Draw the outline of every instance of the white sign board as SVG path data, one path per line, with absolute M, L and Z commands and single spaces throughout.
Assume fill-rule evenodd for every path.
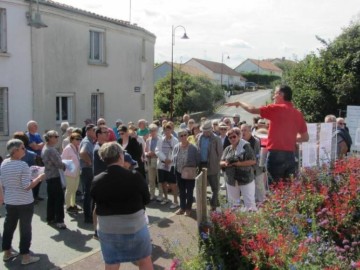
M 347 106 L 347 113 L 346 122 L 348 129 L 349 127 L 349 132 L 353 142 L 351 149 L 353 151 L 360 151 L 360 131 L 358 131 L 358 138 L 356 138 L 356 132 L 359 127 L 360 129 L 360 106 Z

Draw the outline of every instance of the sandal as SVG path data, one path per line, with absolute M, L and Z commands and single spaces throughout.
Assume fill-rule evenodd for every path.
M 179 209 L 174 213 L 177 215 L 183 215 L 185 212 L 185 210 L 180 208 L 181 209 Z

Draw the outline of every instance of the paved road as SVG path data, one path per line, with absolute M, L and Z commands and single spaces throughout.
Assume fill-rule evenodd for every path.
M 5 263 L 0 259 L 0 269 L 13 269 L 40 270 L 57 269 L 66 263 L 99 249 L 99 241 L 92 239 L 93 230 L 91 224 L 85 224 L 83 221 L 83 214 L 75 215 L 66 214 L 65 222 L 68 227 L 68 230 L 59 230 L 47 225 L 45 220 L 46 214 L 46 200 L 35 205 L 35 212 L 32 223 L 33 227 L 33 237 L 31 249 L 36 255 L 41 257 L 40 262 L 29 266 L 21 266 L 19 258 L 12 262 Z M 147 213 L 149 217 L 149 222 L 152 224 L 172 215 L 176 210 L 169 209 L 169 206 L 163 206 L 156 202 L 152 202 L 147 207 Z M 230 97 L 231 101 L 239 99 L 255 105 L 261 105 L 270 99 L 270 90 L 261 90 L 263 91 L 251 92 Z M 242 120 L 246 120 L 250 124 L 253 116 L 243 111 L 242 109 L 233 107 L 229 108 L 222 106 L 214 117 L 219 119 L 223 116 L 232 116 L 235 112 L 240 113 Z M 0 207 L 0 214 L 3 216 L 0 219 L 0 242 L 1 244 L 5 211 L 4 207 Z M 18 251 L 19 237 L 18 230 L 14 233 L 13 246 Z M 43 183 L 40 191 L 40 196 L 46 198 L 46 183 Z
M 229 98 L 229 102 L 240 100 L 248 103 L 255 106 L 258 106 L 265 105 L 267 101 L 268 103 L 271 102 L 271 89 L 266 89 L 268 90 L 259 90 L 255 92 L 246 92 L 242 94 L 232 96 Z M 232 118 L 233 114 L 235 113 L 239 113 L 241 117 L 240 121 L 241 121 L 245 120 L 247 123 L 252 124 L 254 115 L 249 113 L 245 111 L 241 108 L 231 107 L 222 106 L 214 115 L 212 118 L 215 119 L 219 119 L 223 117 L 228 117 Z
M 100 248 L 98 241 L 92 238 L 93 230 L 91 224 L 85 224 L 83 221 L 83 214 L 73 215 L 66 214 L 65 220 L 68 230 L 58 230 L 53 227 L 47 225 L 45 220 L 46 216 L 46 201 L 43 201 L 35 206 L 35 212 L 32 223 L 33 227 L 33 236 L 31 249 L 36 255 L 41 257 L 40 262 L 29 266 L 20 266 L 20 258 L 8 263 L 4 263 L 1 256 L 0 265 L 0 269 L 16 269 L 37 270 L 60 269 L 59 267 L 70 261 L 74 260 L 90 252 L 94 252 Z M 172 215 L 176 210 L 169 209 L 169 205 L 163 206 L 156 202 L 152 202 L 147 207 L 147 213 L 149 217 L 149 222 L 154 223 Z M 0 213 L 2 217 L 0 220 L 0 244 L 2 240 L 3 225 L 5 213 L 4 207 L 1 207 Z M 13 243 L 13 247 L 18 250 L 19 239 L 18 228 L 14 235 Z M 40 194 L 41 197 L 46 197 L 46 183 L 42 183 Z

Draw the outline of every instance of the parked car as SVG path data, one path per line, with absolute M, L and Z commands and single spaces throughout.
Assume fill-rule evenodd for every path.
M 257 89 L 257 85 L 258 86 L 256 83 L 252 82 L 246 82 L 245 85 L 245 89 Z

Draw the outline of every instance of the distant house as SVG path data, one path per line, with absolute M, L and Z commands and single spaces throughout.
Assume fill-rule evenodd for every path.
M 158 80 L 159 80 L 167 76 L 171 71 L 171 62 L 165 62 L 155 67 L 154 72 L 154 83 L 156 84 Z M 192 76 L 202 76 L 207 77 L 207 74 L 201 70 L 195 67 L 189 66 L 187 66 L 183 64 L 174 63 L 174 71 L 179 70 Z
M 39 1 L 39 14 L 34 1 L 14 0 L 12 1 L 0 1 L 0 128 L 0 155 L 4 153 L 4 145 L 14 132 L 25 130 L 27 122 L 32 118 L 39 123 L 39 132 L 43 133 L 45 129 L 58 129 L 61 121 L 69 121 L 71 126 L 82 126 L 84 119 L 90 118 L 94 121 L 100 117 L 104 117 L 110 126 L 119 118 L 125 121 L 134 121 L 143 118 L 151 120 L 153 115 L 153 72 L 155 35 L 140 27 L 127 22 L 106 17 L 48 0 Z
M 270 61 L 264 60 L 247 59 L 235 68 L 235 72 L 236 71 L 243 74 L 246 73 L 255 73 L 265 75 L 275 75 L 281 77 L 283 71 L 278 67 Z
M 210 61 L 194 58 L 192 58 L 183 65 L 186 66 L 190 66 L 195 67 L 199 69 L 207 75 L 214 83 L 219 84 L 230 86 L 234 85 L 241 86 L 245 86 L 246 79 L 239 73 L 235 71 L 226 65 L 221 63 Z

